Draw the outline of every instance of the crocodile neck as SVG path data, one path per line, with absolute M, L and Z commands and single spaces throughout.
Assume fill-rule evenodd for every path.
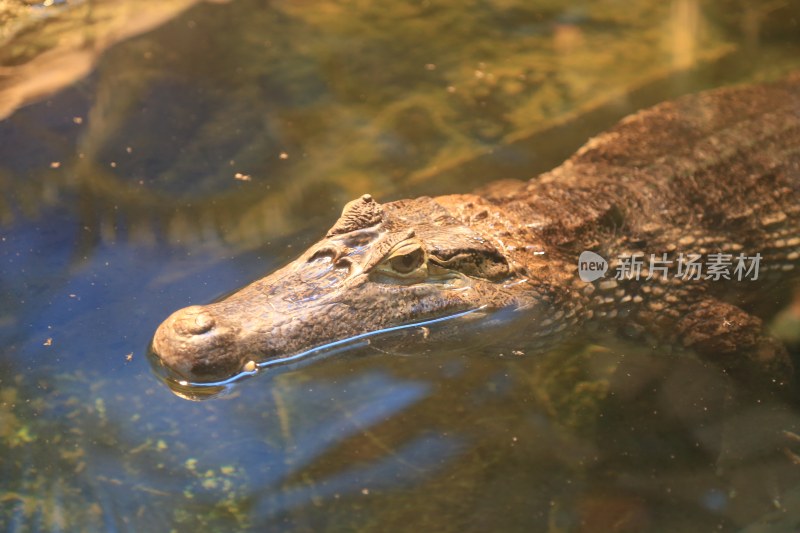
M 789 287 L 798 282 L 800 267 L 800 74 L 778 84 L 724 89 L 667 102 L 627 118 L 611 130 L 593 139 L 562 165 L 527 182 L 498 181 L 471 195 L 450 195 L 436 198 L 451 214 L 493 242 L 526 281 L 517 290 L 535 285 L 538 298 L 544 291 L 556 316 L 569 319 L 554 322 L 550 336 L 585 321 L 612 322 L 629 336 L 648 339 L 652 344 L 676 342 L 682 319 L 703 301 L 726 302 L 766 318 L 777 310 Z M 680 254 L 761 256 L 758 280 L 683 279 L 655 274 L 652 281 L 645 281 L 649 257 L 668 259 L 673 275 Z M 586 284 L 577 277 L 577 259 L 583 250 L 592 250 L 611 262 L 607 276 Z M 641 255 L 646 266 L 640 279 L 613 279 L 620 258 Z
M 561 284 L 574 277 L 576 252 L 592 249 L 609 258 L 632 253 L 761 253 L 764 268 L 790 272 L 796 268 L 800 234 L 800 74 L 779 84 L 719 90 L 668 102 L 633 115 L 609 131 L 593 139 L 561 166 L 527 182 L 498 181 L 471 195 L 450 195 L 436 198 L 451 214 L 493 242 L 519 269 L 543 268 Z

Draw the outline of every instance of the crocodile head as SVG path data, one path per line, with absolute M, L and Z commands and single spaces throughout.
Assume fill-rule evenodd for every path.
M 448 213 L 444 207 L 429 197 L 398 201 L 381 205 L 367 195 L 348 204 L 328 235 L 293 262 L 216 303 L 179 309 L 158 327 L 152 343 L 153 352 L 172 373 L 194 383 L 219 382 L 266 361 L 285 357 L 338 341 L 398 326 L 446 317 L 472 310 L 484 311 L 520 305 L 508 287 L 515 275 L 506 258 L 491 244 Z

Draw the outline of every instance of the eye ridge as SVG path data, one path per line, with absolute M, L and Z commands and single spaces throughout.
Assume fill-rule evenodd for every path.
M 332 246 L 324 246 L 313 253 L 308 259 L 308 263 L 326 258 L 327 258 L 333 263 L 337 262 L 340 259 L 341 253 L 339 250 Z

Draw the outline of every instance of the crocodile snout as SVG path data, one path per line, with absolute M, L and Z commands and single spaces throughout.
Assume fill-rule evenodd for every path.
M 154 337 L 152 348 L 166 367 L 179 376 L 193 382 L 214 381 L 222 377 L 227 377 L 241 370 L 242 362 L 234 341 L 236 330 L 219 319 L 208 306 L 192 306 L 177 311 L 170 316 L 159 326 Z

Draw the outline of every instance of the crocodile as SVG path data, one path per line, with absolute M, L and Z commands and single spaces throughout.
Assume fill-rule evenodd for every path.
M 214 383 L 257 371 L 264 363 L 342 341 L 402 327 L 424 332 L 412 342 L 436 342 L 425 324 L 441 321 L 441 337 L 476 329 L 484 339 L 506 335 L 478 325 L 501 316 L 528 340 L 526 346 L 552 347 L 582 330 L 609 332 L 655 346 L 675 347 L 741 376 L 758 376 L 785 389 L 793 378 L 793 364 L 784 346 L 766 332 L 763 321 L 776 311 L 800 272 L 800 71 L 777 82 L 719 88 L 665 102 L 632 115 L 592 139 L 563 164 L 526 182 L 517 180 L 498 180 L 472 193 L 405 199 L 381 204 L 368 194 L 350 202 L 325 237 L 288 265 L 212 304 L 190 306 L 173 313 L 157 328 L 150 350 L 173 378 L 193 383 Z

